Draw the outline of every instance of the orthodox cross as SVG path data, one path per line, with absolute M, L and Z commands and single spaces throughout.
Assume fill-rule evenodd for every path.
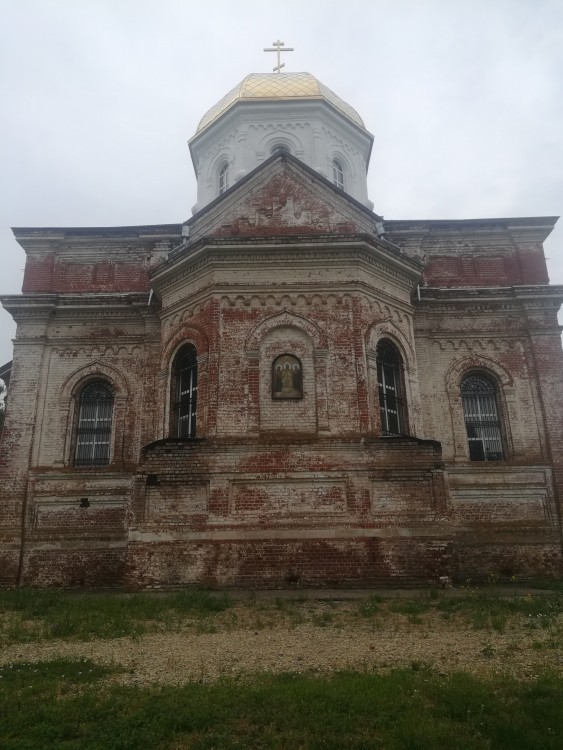
M 282 41 L 278 40 L 272 43 L 274 45 L 270 48 L 264 48 L 263 52 L 264 51 L 277 53 L 277 65 L 273 68 L 273 72 L 277 72 L 280 73 L 282 67 L 285 67 L 285 63 L 280 63 L 280 53 L 285 52 L 294 51 L 294 48 L 288 48 L 282 49 L 286 44 Z

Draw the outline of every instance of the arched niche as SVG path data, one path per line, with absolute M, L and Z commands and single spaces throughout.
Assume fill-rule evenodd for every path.
M 285 434 L 295 432 L 312 434 L 328 433 L 327 384 L 326 361 L 326 338 L 317 325 L 302 316 L 285 311 L 258 323 L 248 336 L 245 349 L 247 374 L 246 389 L 248 396 L 248 430 L 250 434 L 265 432 Z M 273 390 L 273 363 L 282 356 L 295 358 L 301 368 L 299 385 L 301 392 L 298 398 L 275 398 Z

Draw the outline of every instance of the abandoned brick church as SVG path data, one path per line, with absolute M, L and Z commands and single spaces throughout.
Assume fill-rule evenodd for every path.
M 186 223 L 104 228 L 18 228 L 13 231 L 27 255 L 22 294 L 1 298 L 17 325 L 0 462 L 0 579 L 3 585 L 160 587 L 189 585 L 278 587 L 409 585 L 434 583 L 445 576 L 455 579 L 561 575 L 561 500 L 563 489 L 563 361 L 557 316 L 563 288 L 549 285 L 542 243 L 557 221 L 554 217 L 432 221 L 383 220 L 368 200 L 366 176 L 373 139 L 356 111 L 308 72 L 249 75 L 205 115 L 189 144 L 199 187 L 193 215 Z

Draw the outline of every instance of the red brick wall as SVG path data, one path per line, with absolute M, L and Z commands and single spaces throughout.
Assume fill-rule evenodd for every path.
M 131 544 L 128 549 L 127 582 L 130 587 L 162 587 L 200 584 L 219 587 L 276 588 L 299 587 L 351 587 L 433 585 L 450 570 L 451 546 L 447 540 L 399 539 L 312 539 L 306 542 L 273 540 L 226 542 L 194 542 L 188 545 L 175 542 L 161 542 L 153 545 Z
M 429 253 L 424 272 L 424 281 L 427 286 L 450 287 L 490 287 L 508 285 L 535 284 L 545 284 L 549 282 L 546 263 L 542 248 L 515 249 L 500 253 L 491 252 L 486 254 L 457 255 Z
M 98 262 L 74 262 L 68 259 L 56 258 L 51 254 L 44 257 L 27 256 L 22 292 L 76 293 L 83 292 L 137 292 L 148 291 L 150 287 L 148 274 L 149 269 L 145 261 L 144 255 L 137 258 L 133 257 L 127 262 L 122 261 L 102 260 Z

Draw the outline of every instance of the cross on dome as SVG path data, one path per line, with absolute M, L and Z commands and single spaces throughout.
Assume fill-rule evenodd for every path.
M 285 63 L 280 63 L 280 56 L 281 52 L 285 52 L 294 51 L 294 48 L 289 47 L 282 49 L 286 44 L 282 41 L 278 40 L 272 43 L 272 48 L 264 48 L 263 51 L 272 52 L 277 52 L 277 65 L 273 68 L 273 72 L 281 73 L 281 67 L 285 67 Z

